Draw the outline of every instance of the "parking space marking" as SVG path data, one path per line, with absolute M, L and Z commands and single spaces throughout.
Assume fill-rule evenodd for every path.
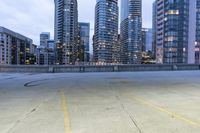
M 160 112 L 162 112 L 168 115 L 170 115 L 170 116 L 182 121 L 183 122 L 184 122 L 190 125 L 200 128 L 200 123 L 197 122 L 187 118 L 174 112 L 172 112 L 164 108 L 149 101 L 139 97 L 131 95 L 132 96 L 128 96 L 132 99 L 133 99 L 138 102 L 148 106 Z
M 68 109 L 66 97 L 64 91 L 60 91 L 61 100 L 63 113 L 64 115 L 64 126 L 65 132 L 63 133 L 72 133 L 71 126 L 70 125 L 70 121 Z

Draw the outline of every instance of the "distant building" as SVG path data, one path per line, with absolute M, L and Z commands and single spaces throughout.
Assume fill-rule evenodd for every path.
M 20 34 L 10 30 L 3 27 L 0 27 L 0 64 L 13 64 L 20 65 L 31 64 L 34 57 L 34 52 L 33 54 L 31 50 L 32 48 L 32 43 L 33 43 L 32 39 L 31 39 Z
M 122 0 L 121 3 L 121 28 L 120 26 L 121 36 L 121 59 L 123 64 L 141 64 L 142 54 L 141 34 L 142 26 L 142 0 Z
M 152 53 L 152 29 L 150 28 L 143 28 L 142 31 L 142 52 L 144 52 L 151 51 Z
M 37 51 L 37 57 L 36 55 L 37 59 L 37 64 L 40 65 L 48 65 L 48 60 L 47 49 L 43 46 L 38 46 Z
M 161 64 L 165 64 L 184 63 L 193 64 L 195 61 L 195 51 L 194 53 L 195 48 L 195 44 L 196 24 L 196 1 L 194 0 L 181 0 L 177 1 L 171 0 L 157 0 L 156 3 L 156 14 L 157 12 L 156 19 L 156 42 L 157 52 L 156 56 L 157 60 L 157 63 Z
M 54 40 L 47 40 L 46 42 L 46 46 L 38 46 L 36 54 L 37 56 L 37 64 L 42 65 L 54 65 L 55 63 L 55 44 Z
M 94 54 L 94 58 L 95 62 L 102 64 L 105 63 L 112 63 L 113 61 L 113 49 L 117 43 L 118 35 L 118 0 L 97 0 L 96 6 L 95 9 L 95 24 L 94 43 L 94 48 L 93 46 Z
M 47 46 L 48 60 L 48 65 L 54 65 L 55 63 L 55 59 L 56 61 L 55 56 L 56 51 L 54 50 L 56 50 L 55 41 L 53 40 L 48 40 L 47 42 Z
M 64 65 L 65 64 L 75 64 L 75 63 L 77 60 L 77 55 L 78 50 L 77 46 L 78 42 L 78 7 L 77 0 L 55 0 L 55 33 L 54 31 L 55 36 L 54 38 L 56 45 L 56 64 Z
M 84 51 L 83 55 L 84 53 L 83 57 L 84 55 L 83 60 L 84 58 L 83 62 L 89 62 L 90 60 L 90 47 L 89 49 L 90 45 L 89 47 L 90 41 L 90 23 L 86 23 L 80 22 L 79 25 L 80 41 L 80 45 L 83 46 L 83 53 Z
M 37 45 L 36 44 L 32 44 L 31 53 L 36 54 L 37 49 Z
M 32 55 L 31 62 L 30 64 L 37 64 L 37 45 L 33 44 L 32 45 L 31 51 Z
M 50 38 L 50 33 L 48 32 L 44 32 L 40 34 L 40 46 L 42 46 L 46 47 L 47 43 L 47 40 L 51 39 Z

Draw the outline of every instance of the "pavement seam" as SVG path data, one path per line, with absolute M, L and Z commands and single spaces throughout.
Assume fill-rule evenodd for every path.
M 125 106 L 122 101 L 120 97 L 120 93 L 118 93 L 116 90 L 115 92 L 112 86 L 113 85 L 109 83 L 111 82 L 108 83 L 110 89 L 116 98 L 116 99 L 119 103 L 121 107 L 125 113 L 130 119 L 131 121 L 137 129 L 139 133 L 143 133 L 139 126 L 134 118 L 134 116 L 133 116 L 129 113 L 125 107 Z M 117 92 L 118 94 L 116 94 Z
M 32 114 L 36 111 L 36 108 L 33 109 L 29 112 L 25 114 L 23 115 L 25 116 L 21 116 L 23 117 L 15 121 L 14 125 L 9 129 L 6 133 L 14 132 L 14 130 L 22 121 L 26 119 Z
M 142 133 L 142 130 L 141 130 L 133 116 L 127 111 L 124 105 L 121 101 L 120 97 L 118 96 L 116 96 L 116 99 L 119 101 L 121 106 L 123 110 L 126 114 L 131 120 L 132 122 L 135 126 L 139 132 L 140 133 Z

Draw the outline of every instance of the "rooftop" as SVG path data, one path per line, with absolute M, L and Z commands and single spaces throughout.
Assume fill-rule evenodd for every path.
M 200 127 L 200 86 L 199 82 L 200 76 L 200 71 L 165 71 L 161 72 L 138 72 L 104 73 L 81 73 L 33 74 L 29 73 L 23 74 L 0 73 L 0 129 L 1 133 L 7 133 L 11 132 L 20 133 L 103 133 L 199 133 Z

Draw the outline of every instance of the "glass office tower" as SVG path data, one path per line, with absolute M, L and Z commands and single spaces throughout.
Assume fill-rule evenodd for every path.
M 57 46 L 56 53 L 56 63 L 59 64 L 75 64 L 75 63 L 77 60 L 77 52 L 78 32 L 78 10 L 77 0 L 55 0 L 55 42 Z
M 117 43 L 118 35 L 118 0 L 97 0 L 96 6 L 95 9 L 95 25 L 94 44 L 94 49 L 93 47 L 94 53 L 94 58 L 95 62 L 100 63 L 112 63 L 113 61 L 113 49 Z
M 157 0 L 156 2 L 157 6 L 156 7 L 157 9 L 156 14 L 157 12 L 156 21 L 157 25 L 156 26 L 156 31 L 157 35 L 156 36 L 157 58 L 157 63 L 162 64 L 186 63 L 193 64 L 194 62 L 195 57 L 194 53 L 195 47 L 196 22 L 196 1 L 194 0 Z
M 121 62 L 124 64 L 139 64 L 141 63 L 142 53 L 141 34 L 142 26 L 142 0 L 122 0 L 121 3 L 121 38 Z

